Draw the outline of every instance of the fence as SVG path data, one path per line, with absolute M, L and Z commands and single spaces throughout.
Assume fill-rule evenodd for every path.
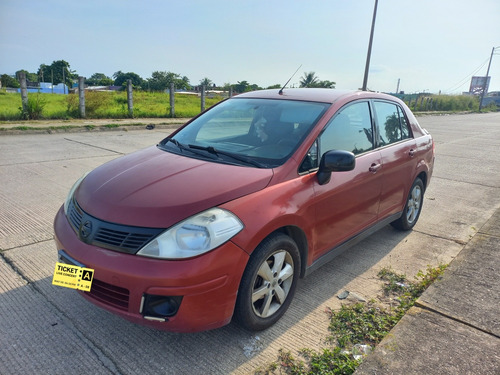
M 87 118 L 88 107 L 89 103 L 86 103 L 85 96 L 86 89 L 84 84 L 85 78 L 83 77 L 79 77 L 77 90 L 78 96 L 78 116 L 82 118 Z M 128 79 L 126 89 L 127 97 L 126 101 L 127 107 L 127 113 L 130 118 L 134 117 L 134 109 L 133 86 L 131 80 Z M 21 93 L 22 105 L 23 113 L 28 113 L 28 93 L 29 91 L 26 87 L 26 75 L 22 72 L 20 73 Z M 169 117 L 175 117 L 176 110 L 175 107 L 175 97 L 176 93 L 174 85 L 171 83 L 169 90 L 168 89 L 170 98 L 169 103 L 171 105 L 167 108 Z M 206 108 L 206 103 L 207 91 L 205 86 L 202 86 L 200 90 L 200 111 L 203 112 Z M 233 94 L 232 89 L 230 87 L 228 94 L 230 98 Z

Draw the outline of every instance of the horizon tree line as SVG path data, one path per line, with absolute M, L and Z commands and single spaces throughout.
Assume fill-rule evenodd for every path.
M 94 73 L 90 77 L 85 79 L 85 84 L 89 86 L 120 86 L 125 87 L 130 78 L 135 89 L 150 91 L 164 91 L 170 88 L 172 82 L 176 89 L 189 90 L 196 86 L 204 86 L 208 88 L 216 88 L 228 90 L 231 86 L 235 92 L 242 92 L 259 90 L 264 89 L 256 84 L 252 84 L 245 80 L 239 81 L 235 84 L 225 83 L 220 86 L 216 85 L 212 80 L 206 77 L 201 80 L 198 85 L 191 85 L 188 77 L 169 71 L 153 71 L 150 78 L 144 79 L 139 75 L 133 72 L 123 72 L 119 70 L 110 77 L 102 73 Z M 36 73 L 22 69 L 16 72 L 14 77 L 4 73 L 0 76 L 2 87 L 6 87 L 19 88 L 19 73 L 24 72 L 29 83 L 33 85 L 43 82 L 49 82 L 55 85 L 62 83 L 66 84 L 68 87 L 72 87 L 74 82 L 78 79 L 78 74 L 70 68 L 70 64 L 64 60 L 58 60 L 49 65 L 41 64 Z M 312 87 L 335 88 L 336 83 L 328 80 L 322 81 L 317 77 L 315 72 L 304 72 L 303 76 L 300 80 L 300 87 Z M 265 88 L 269 89 L 281 88 L 281 84 L 276 84 Z

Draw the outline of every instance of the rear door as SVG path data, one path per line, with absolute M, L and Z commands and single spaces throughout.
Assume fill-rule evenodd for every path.
M 416 144 L 403 111 L 400 106 L 393 102 L 377 100 L 372 100 L 374 116 L 377 127 L 377 145 L 380 151 L 382 166 L 381 170 L 383 177 L 380 200 L 379 218 L 384 218 L 392 214 L 402 211 L 406 201 L 406 197 L 413 182 L 414 175 L 416 168 L 415 163 L 415 156 L 417 149 Z

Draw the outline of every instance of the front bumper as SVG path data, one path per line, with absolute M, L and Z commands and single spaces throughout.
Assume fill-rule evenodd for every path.
M 94 279 L 91 292 L 79 292 L 89 301 L 132 322 L 163 330 L 179 332 L 193 332 L 217 328 L 229 323 L 232 317 L 240 281 L 249 257 L 243 250 L 230 241 L 210 252 L 195 258 L 183 260 L 163 260 L 122 253 L 86 244 L 78 239 L 61 208 L 57 214 L 54 223 L 55 239 L 58 250 L 63 250 L 72 260 L 94 269 Z M 144 300 L 147 295 L 177 297 L 183 297 L 176 315 L 167 317 L 162 321 L 144 315 Z

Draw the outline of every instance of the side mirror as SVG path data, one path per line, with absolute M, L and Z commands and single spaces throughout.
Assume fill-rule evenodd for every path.
M 355 155 L 351 152 L 346 151 L 342 150 L 332 150 L 323 154 L 322 156 L 317 174 L 318 181 L 321 186 L 329 182 L 331 177 L 331 172 L 339 172 L 350 171 L 355 168 Z

